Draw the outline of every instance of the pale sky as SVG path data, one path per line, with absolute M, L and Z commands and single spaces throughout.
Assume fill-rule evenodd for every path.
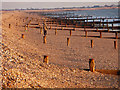
M 0 0 L 3 2 L 119 2 L 120 0 Z
M 101 6 L 105 5 L 118 4 L 119 0 L 1 0 L 2 2 L 2 7 L 3 9 L 7 9 L 22 8 L 54 8 L 69 7 L 75 7 L 88 6 L 101 5 Z

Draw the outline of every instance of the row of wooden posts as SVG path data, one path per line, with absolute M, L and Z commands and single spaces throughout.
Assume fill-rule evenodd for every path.
M 89 59 L 89 68 L 91 72 L 94 72 L 95 70 L 95 64 L 94 59 Z M 49 64 L 48 56 L 44 56 L 43 62 L 47 64 Z M 117 41 L 114 41 L 114 48 L 117 49 Z M 69 46 L 70 42 L 70 38 L 67 38 L 67 46 Z M 46 43 L 46 36 L 43 36 L 43 43 Z M 93 48 L 93 44 L 94 46 L 93 41 L 93 40 L 91 40 L 91 48 Z M 85 35 L 87 38 L 87 31 L 85 29 Z M 57 29 L 55 29 L 55 35 L 57 35 Z M 70 37 L 72 34 L 72 30 L 70 30 Z M 24 38 L 24 34 L 23 35 L 22 33 L 21 38 Z M 100 33 L 100 38 L 102 38 L 101 31 Z M 11 28 L 11 24 L 9 24 L 9 28 Z M 27 26 L 25 26 L 25 30 L 27 30 Z M 42 30 L 40 30 L 41 35 L 42 34 Z M 31 22 L 30 20 L 29 24 Z M 24 18 L 23 21 L 24 23 Z M 116 36 L 117 36 L 117 35 L 116 34 Z
M 84 28 L 85 33 L 85 37 L 87 37 L 88 31 Z M 118 32 L 115 33 L 115 38 L 118 39 Z M 29 25 L 25 25 L 25 29 L 26 31 L 28 26 L 29 28 Z M 100 38 L 102 38 L 102 31 L 100 31 Z M 55 30 L 55 35 L 57 35 L 57 27 Z M 40 33 L 42 33 L 42 27 L 40 27 Z M 70 30 L 70 37 L 72 34 L 72 30 Z M 9 24 L 9 28 L 11 28 L 11 24 Z M 29 24 L 31 22 L 30 20 Z M 50 27 L 51 29 L 51 26 Z M 63 29 L 63 28 L 62 27 L 62 29 Z M 98 29 L 97 30 L 98 32 Z M 109 32 L 109 31 L 108 30 L 108 32 Z
M 117 42 L 116 41 L 114 41 L 114 48 L 117 49 Z M 43 36 L 43 43 L 46 43 L 46 36 Z M 69 46 L 69 43 L 70 43 L 70 38 L 67 38 L 67 46 Z M 91 40 L 91 48 L 93 48 L 93 40 Z M 40 34 L 42 34 L 42 27 L 40 27 Z M 87 31 L 86 30 L 84 30 L 85 31 L 85 37 L 87 37 Z M 57 28 L 55 29 L 55 35 L 57 35 Z M 25 30 L 27 30 L 27 28 L 29 26 L 25 25 Z M 72 35 L 72 30 L 70 30 L 70 37 Z M 100 32 L 100 38 L 102 38 L 102 32 Z M 24 34 L 23 33 L 21 37 L 24 38 Z M 117 32 L 115 33 L 116 34 L 116 38 L 118 38 L 118 36 L 117 36 Z M 11 28 L 11 24 L 9 24 L 9 28 Z M 31 20 L 28 22 L 31 23 Z M 24 19 L 23 19 L 24 22 Z M 84 28 L 85 29 L 85 28 Z
M 94 59 L 89 59 L 89 70 L 92 72 L 96 71 L 95 70 L 95 63 Z M 43 63 L 49 64 L 49 61 L 48 56 L 45 55 L 43 61 Z
M 46 36 L 43 36 L 43 43 L 46 44 L 47 43 L 46 40 Z M 117 41 L 114 41 L 114 48 L 117 49 Z M 67 46 L 69 46 L 70 42 L 70 38 L 67 38 Z M 93 44 L 93 40 L 91 40 L 91 48 L 93 48 L 94 42 Z M 24 38 L 24 34 L 23 35 L 22 33 L 21 38 Z
M 80 27 L 83 26 L 81 27 L 86 26 L 92 27 L 90 26 L 95 27 L 95 24 L 100 27 L 100 28 L 109 28 L 109 25 L 107 24 L 111 24 L 112 25 L 111 29 L 112 27 L 112 30 L 117 27 L 114 26 L 114 23 L 119 23 L 119 21 L 114 21 L 113 19 L 113 22 L 108 22 L 108 19 L 107 22 L 103 22 L 101 21 L 105 19 L 100 19 L 100 21 L 95 22 L 94 19 L 78 19 L 80 20 L 74 19 L 65 19 L 57 18 L 54 18 L 50 19 L 50 21 L 47 21 L 51 23 L 51 20 L 54 24 L 55 23 L 59 24 L 58 23 L 61 25 L 67 24 L 66 23 L 70 25 L 74 25 L 76 27 Z M 88 20 L 93 20 L 93 22 L 88 22 Z M 84 21 L 87 20 L 87 22 Z M 106 23 L 106 27 L 105 26 Z M 106 17 L 106 19 L 107 19 L 107 18 Z M 80 23 L 77 23 L 78 22 Z M 99 24 L 100 25 L 98 25 L 98 24 Z M 78 26 L 78 25 L 79 25 L 80 26 Z

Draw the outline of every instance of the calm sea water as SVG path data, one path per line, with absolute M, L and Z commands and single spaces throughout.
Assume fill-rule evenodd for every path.
M 66 14 L 66 13 L 68 14 L 63 16 L 81 16 L 82 14 L 82 16 L 86 15 L 84 16 L 89 15 L 95 17 L 118 17 L 118 9 L 103 9 L 101 10 L 85 10 L 73 11 L 69 11 L 57 12 L 54 13 L 58 14 Z M 58 16 L 60 15 L 55 15 Z
M 95 17 L 118 17 L 118 9 L 109 9 L 105 10 L 107 9 L 103 9 L 101 10 L 90 10 L 78 11 L 74 11 L 72 12 L 76 15 L 89 15 Z

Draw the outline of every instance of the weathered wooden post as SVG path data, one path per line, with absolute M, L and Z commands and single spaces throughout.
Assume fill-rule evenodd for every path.
M 40 26 L 40 22 L 38 22 L 39 27 Z
M 86 29 L 86 25 L 84 23 L 84 32 Z
M 55 35 L 57 35 L 57 27 L 55 30 Z
M 82 23 L 80 19 L 80 27 Z
M 46 43 L 46 36 L 43 36 L 43 43 Z
M 107 31 L 109 32 L 109 27 L 107 28 L 108 30 Z
M 72 36 L 72 30 L 70 30 L 70 36 Z
M 77 23 L 76 22 L 75 27 L 77 27 Z
M 16 23 L 16 26 L 18 26 L 18 23 Z
M 103 29 L 104 27 L 104 18 L 102 24 L 103 22 Z
M 11 24 L 9 24 L 9 28 L 11 28 Z
M 114 41 L 114 48 L 117 49 L 117 41 Z
M 89 67 L 91 72 L 94 72 L 95 70 L 95 64 L 94 59 L 89 59 Z
M 24 18 L 23 21 L 24 23 Z
M 101 18 L 100 20 L 99 27 L 101 27 Z
M 67 38 L 67 46 L 69 46 L 70 40 L 70 38 Z
M 88 23 L 88 16 L 87 18 L 87 25 Z
M 61 30 L 63 30 L 63 27 L 61 27 Z
M 109 24 L 107 19 L 107 27 L 108 29 L 108 24 Z
M 102 38 L 102 31 L 100 31 L 100 38 Z
M 97 33 L 98 31 L 98 26 L 96 29 Z
M 62 19 L 60 22 L 60 25 L 62 25 Z
M 114 29 L 113 26 L 114 27 L 112 22 L 112 30 Z
M 52 26 L 50 24 L 50 29 L 52 29 Z
M 43 28 L 41 26 L 40 28 L 40 34 L 44 33 L 43 32 Z
M 73 30 L 75 31 L 76 30 L 73 26 Z
M 26 20 L 28 20 L 28 17 L 26 17 Z
M 118 32 L 115 33 L 116 39 L 118 39 Z
M 22 33 L 21 38 L 24 38 L 24 34 L 23 35 Z
M 66 26 L 67 28 L 67 23 Z
M 29 28 L 29 24 L 27 24 L 28 29 Z
M 91 40 L 91 48 L 93 48 L 93 40 Z
M 85 37 L 87 37 L 87 30 L 85 30 Z
M 48 56 L 44 56 L 44 58 L 43 62 L 47 64 L 49 64 Z
M 31 19 L 29 22 L 30 25 L 31 21 Z

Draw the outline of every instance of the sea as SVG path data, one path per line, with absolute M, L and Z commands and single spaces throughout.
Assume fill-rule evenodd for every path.
M 94 10 L 85 10 L 71 11 L 65 11 L 55 12 L 52 14 L 57 14 L 59 15 L 54 15 L 54 17 L 60 17 L 59 14 L 63 14 L 64 16 L 62 17 L 67 16 L 69 17 L 74 16 L 86 16 L 99 17 L 107 17 L 107 18 L 111 17 L 116 18 L 114 17 L 119 17 L 119 13 L 118 15 L 119 11 L 116 7 L 115 9 L 108 9 Z M 50 16 L 50 15 L 49 14 L 49 16 Z

